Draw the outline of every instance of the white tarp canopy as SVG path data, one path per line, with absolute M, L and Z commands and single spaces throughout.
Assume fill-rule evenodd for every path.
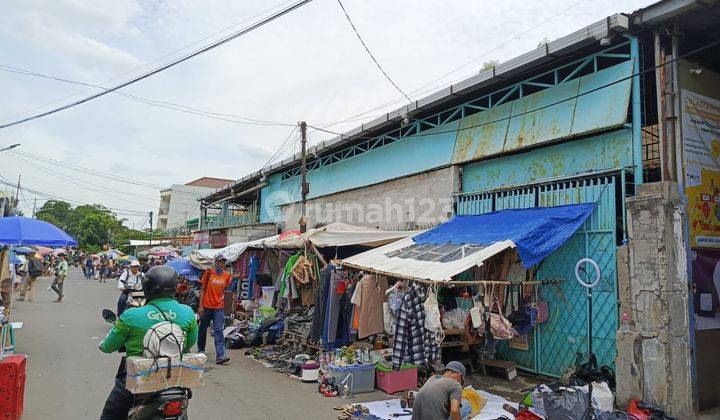
M 307 241 L 311 242 L 316 247 L 350 246 L 355 245 L 373 247 L 384 245 L 420 233 L 420 231 L 386 231 L 372 228 L 356 226 L 338 222 L 321 227 L 312 229 L 303 234 L 285 234 L 250 242 L 248 247 L 262 247 L 292 249 L 302 248 Z
M 170 243 L 173 241 L 169 240 L 138 240 L 130 239 L 129 241 L 129 245 L 132 246 L 146 246 L 164 244 Z
M 385 231 L 377 229 L 356 226 L 344 223 L 333 223 L 322 227 L 311 229 L 303 234 L 289 232 L 251 241 L 234 243 L 223 248 L 217 249 L 203 249 L 194 251 L 195 255 L 208 260 L 214 259 L 217 255 L 221 255 L 231 262 L 236 260 L 247 248 L 267 248 L 296 249 L 303 248 L 308 241 L 316 247 L 327 247 L 356 245 L 374 247 L 384 245 L 420 233 L 420 231 Z
M 461 244 L 452 251 L 460 256 L 450 261 L 425 260 L 396 256 L 404 250 L 416 245 L 415 241 L 411 238 L 406 238 L 398 241 L 342 260 L 341 264 L 349 267 L 393 277 L 435 281 L 450 281 L 455 276 L 475 266 L 480 266 L 489 258 L 506 250 L 514 248 L 515 244 L 510 240 L 499 241 L 484 247 L 475 246 L 466 256 Z M 443 254 L 437 253 L 438 257 Z

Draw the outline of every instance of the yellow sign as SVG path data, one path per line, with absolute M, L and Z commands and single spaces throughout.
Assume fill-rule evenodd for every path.
M 706 169 L 701 169 L 701 180 L 700 184 L 686 189 L 689 207 L 689 217 L 691 241 L 691 246 L 710 247 L 720 247 L 720 172 Z

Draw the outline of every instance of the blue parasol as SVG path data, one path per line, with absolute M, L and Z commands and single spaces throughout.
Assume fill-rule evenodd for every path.
M 54 247 L 69 246 L 77 246 L 77 241 L 71 236 L 59 228 L 47 222 L 41 220 L 18 216 L 0 218 L 0 244 L 7 245 L 38 245 Z
M 183 258 L 178 258 L 171 260 L 164 264 L 165 265 L 171 267 L 176 271 L 178 275 L 189 276 L 198 276 L 201 271 L 193 266 L 191 264 L 189 258 Z

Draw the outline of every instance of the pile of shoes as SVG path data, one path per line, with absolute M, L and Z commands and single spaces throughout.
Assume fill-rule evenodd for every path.
M 348 404 L 334 407 L 334 410 L 339 411 L 338 420 L 348 420 L 357 418 L 361 418 L 360 416 L 365 419 L 370 419 L 370 413 L 368 408 L 360 404 Z M 378 417 L 372 416 L 376 418 Z

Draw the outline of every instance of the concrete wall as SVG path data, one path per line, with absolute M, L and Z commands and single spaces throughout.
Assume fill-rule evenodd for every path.
M 685 419 L 693 418 L 689 311 L 686 242 L 684 238 L 684 212 L 685 206 L 678 193 L 676 184 L 667 182 L 641 185 L 636 196 L 627 199 L 628 223 L 628 250 L 627 267 L 619 267 L 620 292 L 630 296 L 621 296 L 621 327 L 617 335 L 617 355 L 616 364 L 618 405 L 623 408 L 632 397 L 657 403 L 675 417 Z M 622 322 L 623 312 L 627 314 L 627 322 Z M 617 264 L 624 264 L 625 259 L 620 257 Z
M 170 203 L 168 208 L 166 229 L 171 229 L 183 226 L 185 225 L 186 220 L 198 217 L 200 216 L 200 208 L 198 199 L 216 190 L 213 188 L 182 185 L 176 184 L 171 187 Z M 213 214 L 212 211 L 208 211 L 209 214 Z
M 452 192 L 456 190 L 459 177 L 457 167 L 450 167 L 404 178 L 313 199 L 308 201 L 307 212 L 309 218 L 308 227 L 313 227 L 320 223 L 343 222 L 355 225 L 374 227 L 382 229 L 404 229 L 418 227 L 428 227 L 436 225 L 448 219 L 451 214 L 451 202 Z M 281 219 L 286 222 L 284 229 L 297 229 L 301 211 L 299 203 L 280 206 Z
M 245 242 L 272 236 L 277 234 L 277 228 L 275 224 L 271 223 L 259 224 L 234 227 L 228 229 L 228 243 L 230 244 L 238 242 Z

